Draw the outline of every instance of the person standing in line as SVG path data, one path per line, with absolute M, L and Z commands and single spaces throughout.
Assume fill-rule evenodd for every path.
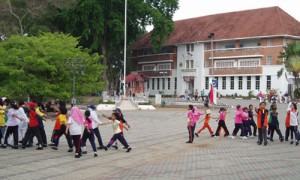
M 82 128 L 84 124 L 84 117 L 81 111 L 75 106 L 74 105 L 71 109 L 71 114 L 68 119 L 68 122 L 65 134 L 71 133 L 70 134 L 73 140 L 73 143 L 75 147 L 75 158 L 80 158 L 82 154 L 81 149 L 81 142 Z
M 290 116 L 290 127 L 291 135 L 294 134 L 295 135 L 296 145 L 297 147 L 299 144 L 299 137 L 298 124 L 299 126 L 298 117 L 298 112 L 296 103 L 292 103 L 291 105 Z M 290 144 L 292 145 L 294 143 L 292 135 L 291 137 L 291 141 Z
M 39 126 L 37 118 L 37 115 L 35 111 L 36 104 L 33 102 L 29 102 L 28 105 L 30 109 L 29 118 L 28 128 L 25 134 L 25 136 L 22 142 L 22 149 L 25 149 L 27 142 L 32 138 L 30 137 L 36 136 L 38 141 L 38 146 L 37 150 L 43 150 L 42 141 L 39 129 L 40 129 Z
M 228 137 L 229 136 L 229 132 L 225 122 L 226 121 L 226 117 L 227 113 L 226 114 L 226 109 L 222 107 L 219 112 L 220 113 L 218 122 L 218 126 L 216 131 L 215 133 L 215 137 L 218 138 L 220 134 L 219 133 L 222 127 L 224 129 L 225 133 L 224 137 Z
M 97 157 L 97 149 L 96 149 L 94 133 L 92 125 L 92 118 L 90 118 L 91 114 L 89 110 L 86 110 L 85 113 L 85 119 L 84 126 L 85 126 L 83 134 L 81 141 L 81 144 L 82 154 L 87 154 L 86 143 L 87 139 L 89 139 L 89 140 L 94 152 L 94 157 Z
M 198 94 L 199 96 L 198 91 L 196 88 L 194 99 L 195 97 L 195 101 L 198 101 Z
M 205 93 L 204 88 L 201 92 L 202 101 L 204 101 L 205 95 Z
M 24 101 L 19 101 L 18 104 L 19 108 L 18 111 L 18 115 L 24 120 L 18 120 L 18 133 L 21 135 L 22 139 L 20 142 L 22 142 L 22 141 L 25 137 L 26 132 L 28 128 L 29 119 L 28 118 L 26 114 L 24 109 L 25 105 Z
M 250 137 L 250 127 L 249 118 L 248 109 L 249 108 L 245 107 L 243 109 L 242 119 L 244 130 L 244 135 L 247 139 L 248 133 Z
M 286 130 L 285 131 L 285 141 L 288 141 L 291 129 L 290 131 L 290 116 L 291 112 L 289 108 L 287 111 L 287 115 L 285 121 Z M 291 132 L 291 139 L 293 139 L 293 135 Z
M 7 142 L 9 135 L 13 134 L 13 142 L 15 144 L 11 147 L 14 149 L 18 149 L 18 119 L 22 121 L 23 120 L 22 118 L 18 116 L 18 107 L 16 103 L 12 102 L 10 103 L 10 107 L 7 113 L 8 120 L 7 121 L 7 128 L 4 140 L 4 146 L 1 147 L 6 148 L 8 143 Z
M 239 105 L 237 105 L 236 108 L 235 117 L 234 119 L 235 127 L 232 134 L 231 138 L 234 139 L 235 139 L 235 137 L 237 134 L 240 129 L 241 131 L 241 138 L 243 139 L 247 139 L 247 138 L 244 133 L 245 132 L 244 129 L 242 121 L 242 117 L 243 111 L 241 106 Z
M 41 109 L 43 105 L 42 104 L 40 101 L 38 103 L 37 101 L 37 106 L 35 110 L 36 110 L 37 118 L 39 122 L 39 124 L 40 132 L 43 143 L 43 147 L 47 147 L 47 138 L 45 130 L 43 121 L 45 117 L 49 117 L 44 113 L 42 113 Z
M 68 143 L 69 148 L 68 152 L 73 152 L 73 148 L 72 139 L 69 133 L 66 133 L 66 131 L 67 125 L 66 127 L 68 117 L 67 115 L 67 111 L 66 107 L 61 106 L 60 108 L 59 106 L 58 115 L 59 113 L 58 118 L 57 116 L 60 125 L 59 129 L 56 131 L 53 137 L 53 141 L 55 145 L 55 146 L 51 147 L 53 148 L 51 149 L 58 150 L 58 146 L 60 137 L 64 134 Z
M 195 117 L 194 116 L 194 109 L 193 105 L 189 105 L 189 110 L 187 116 L 188 119 L 187 126 L 188 131 L 189 135 L 189 140 L 185 143 L 193 143 L 194 138 L 195 124 L 195 120 L 194 122 Z
M 207 109 L 206 111 L 206 115 L 204 121 L 205 119 L 204 124 L 195 134 L 198 138 L 199 136 L 199 135 L 203 130 L 207 128 L 210 133 L 211 137 L 214 137 L 215 136 L 209 124 L 209 121 L 211 117 L 211 110 Z
M 275 130 L 278 135 L 281 142 L 284 140 L 284 139 L 281 132 L 279 127 L 278 114 L 276 106 L 273 106 L 272 112 L 270 114 L 271 119 L 272 119 L 270 123 L 270 130 L 271 128 L 270 136 L 270 140 L 271 142 L 275 141 L 273 139 L 274 132 Z
M 257 118 L 258 136 L 258 140 L 257 144 L 260 145 L 261 145 L 264 140 L 265 147 L 268 144 L 267 139 L 267 135 L 268 117 L 268 113 L 269 113 L 267 109 L 266 108 L 266 103 L 261 101 L 259 109 L 255 109 L 255 111 L 257 114 Z
M 2 146 L 2 138 L 4 139 L 6 128 L 6 123 L 4 118 L 5 116 L 5 109 L 7 109 L 3 107 L 3 101 L 1 97 L 0 99 L 0 146 Z
M 108 122 L 103 123 L 102 125 L 112 124 L 113 129 L 114 133 L 114 134 L 110 141 L 106 147 L 109 148 L 111 147 L 113 143 L 117 140 L 119 140 L 123 146 L 124 146 L 126 150 L 127 148 L 126 152 L 130 152 L 132 149 L 128 144 L 121 132 L 120 125 L 120 118 L 118 114 L 119 113 L 113 113 L 111 116 L 111 120 Z M 123 126 L 126 130 L 128 128 L 124 126 Z
M 249 134 L 252 139 L 254 137 L 257 136 L 257 126 L 253 117 L 254 116 L 253 111 L 253 106 L 251 103 L 249 106 L 248 117 L 249 115 L 249 123 L 250 125 L 249 130 Z M 253 132 L 252 134 L 251 125 L 253 128 Z
M 102 123 L 99 119 L 97 113 L 95 112 L 96 108 L 94 105 L 90 105 L 89 107 L 88 105 L 88 109 L 90 112 L 91 116 L 90 116 L 92 120 L 92 123 L 94 134 L 97 138 L 98 140 L 99 145 L 98 149 L 102 149 L 107 150 L 103 144 L 102 138 L 98 126 L 102 124 Z

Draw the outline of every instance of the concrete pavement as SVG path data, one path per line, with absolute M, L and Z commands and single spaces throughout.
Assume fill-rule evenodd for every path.
M 274 136 L 275 142 L 269 142 L 268 146 L 259 146 L 256 144 L 257 138 L 253 139 L 243 140 L 238 138 L 232 139 L 221 137 L 217 139 L 211 138 L 208 131 L 204 130 L 198 139 L 196 136 L 193 144 L 184 144 L 188 139 L 188 133 L 186 127 L 186 109 L 161 108 L 155 111 L 130 111 L 124 112 L 126 119 L 132 127 L 128 132 L 125 132 L 125 138 L 133 149 L 130 153 L 126 153 L 121 147 L 119 150 L 98 151 L 98 157 L 94 158 L 90 144 L 87 141 L 88 154 L 79 159 L 75 159 L 72 153 L 67 153 L 68 147 L 64 137 L 61 138 L 61 142 L 58 151 L 54 151 L 49 147 L 42 151 L 36 151 L 35 148 L 28 148 L 24 150 L 0 149 L 0 179 L 113 179 L 231 179 L 298 179 L 300 174 L 299 168 L 300 164 L 300 147 L 284 142 L 280 143 L 276 134 Z M 105 145 L 112 136 L 112 127 L 109 125 L 100 127 Z M 279 104 L 279 117 L 281 130 L 284 134 L 284 123 L 285 117 L 286 105 Z M 242 100 L 233 101 L 229 100 L 228 104 L 233 105 L 237 104 L 248 105 L 249 103 L 258 104 L 258 102 L 254 102 Z M 229 131 L 233 131 L 233 113 L 228 114 L 227 124 Z M 49 140 L 54 122 L 45 122 L 46 130 Z M 211 119 L 210 123 L 214 131 L 216 129 L 217 123 Z M 212 116 L 217 116 L 217 109 L 213 111 Z M 111 111 L 98 112 L 99 113 L 111 114 Z M 198 129 L 203 125 L 198 123 L 196 129 Z

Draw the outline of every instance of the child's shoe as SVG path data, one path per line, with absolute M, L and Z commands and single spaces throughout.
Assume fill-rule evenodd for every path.
M 126 152 L 129 152 L 133 149 L 131 147 L 128 147 Z
M 73 148 L 68 148 L 70 149 L 66 152 L 73 152 Z
M 299 145 L 299 141 L 296 141 L 295 145 L 298 146 Z
M 112 147 L 116 149 L 117 150 L 118 150 L 118 146 L 116 145 L 112 145 Z
M 292 141 L 290 142 L 291 146 L 294 142 Z
M 266 142 L 264 142 L 264 146 L 267 146 L 268 143 Z
M 199 137 L 199 134 L 197 133 L 194 134 L 198 137 Z
M 94 151 L 94 157 L 97 157 L 98 156 L 96 151 L 95 153 Z

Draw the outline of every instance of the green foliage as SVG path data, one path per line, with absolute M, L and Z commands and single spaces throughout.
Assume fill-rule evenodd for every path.
M 76 90 L 78 94 L 89 93 L 102 90 L 103 83 L 100 82 L 101 72 L 103 68 L 100 64 L 100 56 L 96 53 L 91 55 L 89 50 L 78 46 L 78 38 L 75 38 L 69 35 L 45 33 L 37 36 L 28 37 L 16 35 L 0 43 L 0 81 L 1 85 L 0 94 L 3 96 L 25 96 L 29 95 L 36 98 L 49 97 L 65 99 L 71 97 L 72 91 L 72 76 L 70 66 L 66 64 L 64 60 L 68 58 L 76 59 L 75 58 L 86 60 L 86 64 L 85 73 L 82 75 L 78 75 Z
M 294 97 L 298 99 L 300 99 L 300 88 L 296 89 L 294 91 Z

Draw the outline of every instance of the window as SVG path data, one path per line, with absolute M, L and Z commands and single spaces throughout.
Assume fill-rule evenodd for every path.
M 235 48 L 235 45 L 233 44 L 227 44 L 229 45 L 225 45 L 225 49 L 228 49 Z
M 230 77 L 230 89 L 233 90 L 234 90 L 234 77 Z
M 155 79 L 151 79 L 152 81 L 152 90 L 154 90 L 155 84 Z
M 157 66 L 158 70 L 167 70 L 171 69 L 171 63 L 165 63 L 163 64 L 158 64 Z
M 162 78 L 162 90 L 166 89 L 165 88 L 165 78 Z
M 228 61 L 222 60 L 220 61 L 215 61 L 215 67 L 218 68 L 230 68 L 234 67 L 234 61 L 230 61 L 226 60 Z
M 258 44 L 257 42 L 257 46 L 261 46 L 261 45 L 260 41 Z
M 189 69 L 190 65 L 189 66 L 190 61 L 188 60 L 186 60 L 186 69 Z
M 225 90 L 226 90 L 226 77 L 222 77 L 222 89 Z
M 256 76 L 256 80 L 255 87 L 256 90 L 260 90 L 260 76 Z
M 247 76 L 247 90 L 251 90 L 251 76 Z
M 205 77 L 205 89 L 209 89 L 209 77 Z
M 177 78 L 175 78 L 174 81 L 174 89 L 177 90 Z
M 155 70 L 155 65 L 153 64 L 149 65 L 143 65 L 142 68 L 143 71 L 151 71 Z
M 267 56 L 266 61 L 266 65 L 272 65 L 272 56 Z
M 160 88 L 160 80 L 161 79 L 157 78 L 157 90 L 161 89 Z
M 267 89 L 271 89 L 271 76 L 267 76 Z
M 148 80 L 147 83 L 147 90 L 149 90 L 150 86 L 150 80 Z
M 210 50 L 211 48 L 211 44 L 206 44 L 205 47 L 206 45 L 206 50 Z
M 188 45 L 190 44 L 186 45 L 186 51 L 189 52 L 190 50 L 190 45 Z
M 242 67 L 258 67 L 260 64 L 260 59 L 242 59 L 244 60 L 239 60 L 239 66 Z
M 190 46 L 191 48 L 191 52 L 194 52 L 194 44 L 191 44 Z
M 238 89 L 241 90 L 243 89 L 243 77 L 240 76 L 239 79 L 238 85 Z
M 210 66 L 209 60 L 206 60 L 205 62 L 205 66 L 206 68 Z
M 219 86 L 218 87 L 219 82 L 219 78 L 217 77 L 215 77 L 216 83 L 216 85 L 215 83 L 217 90 Z
M 186 47 L 186 51 L 189 52 L 193 52 L 194 50 L 194 44 L 187 44 Z
M 168 90 L 170 90 L 170 85 L 171 87 L 170 80 L 171 82 L 170 78 L 167 79 L 168 83 L 167 81 L 168 85 L 167 83 L 168 87 Z
M 241 44 L 239 45 L 241 49 L 242 48 L 244 47 L 244 44 Z
M 190 68 L 193 69 L 194 67 L 194 60 L 190 60 Z
M 267 39 L 267 46 L 272 46 L 272 39 Z

